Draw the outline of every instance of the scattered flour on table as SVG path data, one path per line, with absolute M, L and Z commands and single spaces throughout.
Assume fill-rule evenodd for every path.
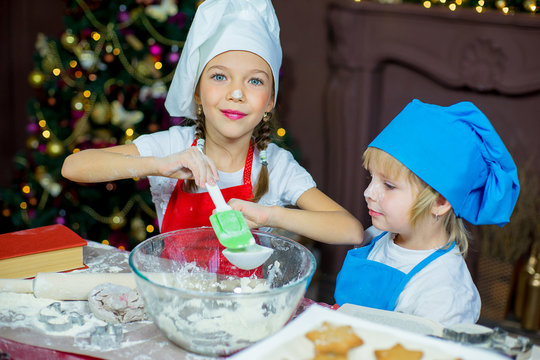
M 74 324 L 68 329 L 61 331 L 54 330 L 47 324 L 40 320 L 40 314 L 47 316 L 53 316 L 59 314 L 49 307 L 52 303 L 59 301 L 50 299 L 38 298 L 31 294 L 23 294 L 8 292 L 0 292 L 0 327 L 19 328 L 24 328 L 43 333 L 48 337 L 53 336 L 71 338 L 74 346 L 81 349 L 89 351 L 101 351 L 107 349 L 91 344 L 91 337 L 97 328 L 104 327 L 107 323 L 97 318 L 90 312 L 87 301 L 61 301 L 60 310 L 68 313 L 75 312 L 81 315 L 84 322 L 82 325 Z M 144 340 L 132 342 L 123 341 L 120 346 L 125 347 L 133 346 L 136 343 L 143 342 Z M 52 319 L 48 322 L 51 324 L 62 321 L 62 315 Z M 47 344 L 46 336 L 39 339 Z
M 67 336 L 74 337 L 88 331 L 93 329 L 97 326 L 103 326 L 107 323 L 98 319 L 89 312 L 87 301 L 77 301 L 61 302 L 61 310 L 67 313 L 71 312 L 75 312 L 79 314 L 83 317 L 84 321 L 83 325 L 74 324 L 70 329 L 63 331 L 55 331 L 48 329 L 45 322 L 40 321 L 40 311 L 45 315 L 55 316 L 55 312 L 51 309 L 47 307 L 51 304 L 59 301 L 55 300 L 35 297 L 31 294 L 23 294 L 7 292 L 0 292 L 0 326 L 6 326 L 12 328 L 23 327 L 36 329 L 48 335 L 57 336 Z M 56 320 L 52 319 L 51 323 Z
M 86 262 L 85 265 L 89 267 L 89 269 L 80 270 L 80 271 L 96 273 L 116 273 L 125 271 L 125 268 L 129 267 L 128 263 L 128 259 L 126 255 L 122 253 L 114 253 L 112 254 L 108 254 L 101 256 L 99 256 Z M 116 265 L 110 265 L 112 264 L 118 264 Z
M 124 251 L 110 251 L 111 247 L 110 246 L 101 244 L 90 240 L 84 250 L 85 252 L 85 264 L 89 269 L 77 270 L 73 272 L 83 272 L 102 273 L 106 272 L 111 273 L 122 272 L 130 269 L 128 261 L 129 257 L 129 253 Z

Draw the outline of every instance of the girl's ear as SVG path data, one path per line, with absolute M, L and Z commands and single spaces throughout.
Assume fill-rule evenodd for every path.
M 264 110 L 267 112 L 273 111 L 272 110 L 274 106 L 274 102 L 275 92 L 273 91 L 272 90 L 272 94 L 270 98 L 266 109 Z
M 202 101 L 201 103 L 200 91 L 200 87 L 198 83 L 197 85 L 194 92 L 194 98 L 195 102 L 197 105 L 201 105 Z
M 434 204 L 432 208 L 432 215 L 437 216 L 441 216 L 447 213 L 452 207 L 446 198 L 439 194 L 437 199 Z

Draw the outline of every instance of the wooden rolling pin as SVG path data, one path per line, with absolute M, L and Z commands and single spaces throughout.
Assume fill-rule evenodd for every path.
M 35 297 L 59 300 L 87 300 L 91 290 L 98 285 L 104 283 L 111 283 L 126 286 L 135 289 L 136 285 L 133 273 L 38 273 L 34 279 L 0 279 L 0 292 L 33 293 Z

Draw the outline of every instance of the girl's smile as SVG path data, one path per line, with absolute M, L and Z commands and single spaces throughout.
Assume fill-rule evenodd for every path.
M 243 112 L 230 109 L 221 110 L 221 112 L 228 118 L 232 120 L 237 120 L 242 118 L 246 116 L 248 114 L 243 113 Z

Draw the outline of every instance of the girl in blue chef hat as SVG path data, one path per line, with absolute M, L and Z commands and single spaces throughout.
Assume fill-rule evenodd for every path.
M 502 226 L 508 222 L 516 202 L 520 189 L 515 165 L 509 152 L 485 115 L 471 102 L 463 102 L 447 107 L 428 104 L 413 99 L 371 143 L 363 156 L 364 166 L 370 173 L 371 181 L 364 194 L 373 226 L 365 231 L 364 246 L 349 251 L 337 279 L 335 299 L 339 305 L 350 303 L 374 308 L 403 312 L 433 319 L 446 326 L 458 323 L 477 322 L 480 312 L 481 301 L 463 257 L 467 251 L 468 235 L 463 220 L 476 224 L 497 224 Z
M 361 243 L 363 230 L 359 221 L 318 189 L 310 174 L 295 161 L 291 153 L 270 142 L 270 121 L 277 97 L 282 54 L 279 37 L 279 24 L 270 0 L 207 0 L 199 6 L 187 37 L 165 104 L 171 116 L 194 119 L 194 126 L 174 126 L 165 131 L 139 136 L 133 143 L 104 149 L 90 149 L 73 154 L 66 158 L 62 170 L 64 176 L 77 182 L 99 182 L 148 176 L 161 232 L 211 225 L 209 219 L 215 207 L 205 187 L 205 183 L 218 184 L 225 198 L 234 209 L 242 211 L 251 227 L 281 228 L 327 243 Z M 285 205 L 294 205 L 298 208 L 290 208 Z

